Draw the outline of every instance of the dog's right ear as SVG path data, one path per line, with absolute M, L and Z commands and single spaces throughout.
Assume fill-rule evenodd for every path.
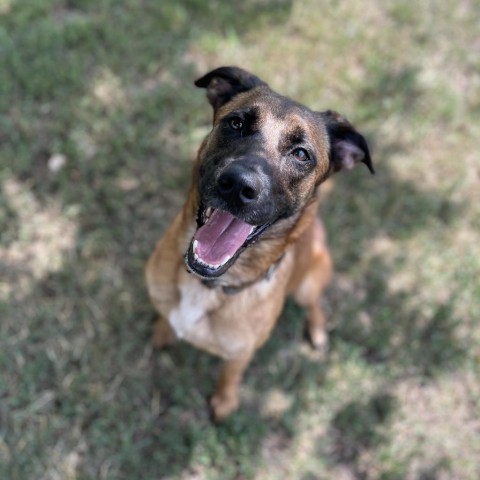
M 207 97 L 210 103 L 215 110 L 231 100 L 235 96 L 238 94 L 259 86 L 268 86 L 264 81 L 249 72 L 237 67 L 228 66 L 215 69 L 204 76 L 195 81 L 195 86 L 207 89 Z

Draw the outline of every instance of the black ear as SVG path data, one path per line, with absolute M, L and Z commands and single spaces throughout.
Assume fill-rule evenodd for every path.
M 219 67 L 195 81 L 195 86 L 207 89 L 207 97 L 210 103 L 215 110 L 229 101 L 238 94 L 249 90 L 258 86 L 268 86 L 265 82 L 249 72 L 237 67 Z
M 330 142 L 330 156 L 334 172 L 344 169 L 350 169 L 360 162 L 364 163 L 373 175 L 375 173 L 372 163 L 368 146 L 364 138 L 353 126 L 347 119 L 336 112 L 329 110 L 321 113 L 325 122 Z

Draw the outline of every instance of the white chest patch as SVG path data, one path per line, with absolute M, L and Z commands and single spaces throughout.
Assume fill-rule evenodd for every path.
M 169 323 L 175 331 L 178 338 L 185 338 L 189 336 L 189 332 L 193 329 L 200 320 L 205 317 L 208 308 L 212 307 L 212 291 L 202 285 L 197 278 L 186 273 L 180 280 L 180 301 L 176 308 L 171 311 L 169 315 Z

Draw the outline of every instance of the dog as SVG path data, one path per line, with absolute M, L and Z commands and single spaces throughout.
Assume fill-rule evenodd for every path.
M 213 127 L 200 146 L 193 168 L 193 179 L 185 204 L 157 245 L 146 265 L 146 281 L 150 298 L 160 316 L 154 324 L 153 339 L 155 347 L 163 347 L 178 338 L 226 360 L 210 404 L 214 419 L 219 422 L 239 407 L 239 386 L 244 372 L 256 351 L 268 339 L 289 294 L 302 306 L 306 307 L 308 333 L 314 347 L 324 349 L 327 344 L 326 320 L 319 303 L 321 294 L 332 274 L 332 261 L 317 213 L 319 185 L 335 172 L 363 163 L 374 174 L 369 148 L 365 139 L 346 118 L 331 110 L 317 112 L 273 91 L 263 80 L 245 70 L 235 67 L 220 67 L 197 80 L 194 85 L 204 89 L 213 110 Z

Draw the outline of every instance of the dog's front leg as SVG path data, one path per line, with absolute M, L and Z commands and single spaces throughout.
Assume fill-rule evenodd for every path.
M 239 358 L 226 361 L 217 384 L 215 392 L 210 402 L 212 410 L 213 417 L 215 421 L 220 421 L 236 410 L 239 405 L 239 388 L 243 375 L 253 356 L 253 350 L 247 354 Z
M 160 315 L 155 321 L 153 327 L 153 336 L 152 340 L 153 342 L 153 346 L 158 348 L 162 348 L 168 345 L 173 342 L 176 338 L 175 333 L 169 323 L 164 317 Z

